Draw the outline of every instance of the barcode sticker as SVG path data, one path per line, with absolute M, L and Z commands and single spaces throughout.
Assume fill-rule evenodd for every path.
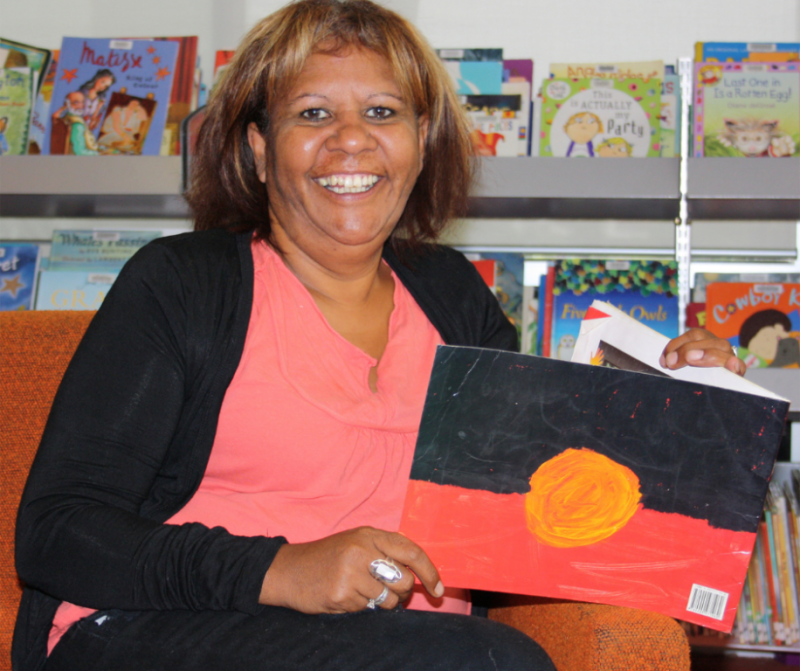
M 92 236 L 94 241 L 104 241 L 115 242 L 121 240 L 121 233 L 117 231 L 94 230 Z
M 749 52 L 757 52 L 766 53 L 777 52 L 777 43 L 748 43 L 747 47 Z
M 687 611 L 710 617 L 719 620 L 723 619 L 726 606 L 729 595 L 728 593 L 695 584 L 693 583 L 688 604 L 686 608 Z
M 133 40 L 122 40 L 116 39 L 114 40 L 110 40 L 109 48 L 113 50 L 113 49 L 122 50 L 131 50 L 133 47 Z

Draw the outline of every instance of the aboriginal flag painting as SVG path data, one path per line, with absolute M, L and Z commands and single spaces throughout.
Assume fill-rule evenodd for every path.
M 484 349 L 442 346 L 437 351 L 415 452 L 401 530 L 427 551 L 447 586 L 543 596 L 628 606 L 659 612 L 724 631 L 731 630 L 789 405 L 784 401 L 649 374 Z

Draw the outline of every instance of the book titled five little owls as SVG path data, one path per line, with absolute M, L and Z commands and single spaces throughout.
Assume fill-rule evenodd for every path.
M 540 156 L 603 158 L 658 157 L 660 153 L 659 119 L 661 108 L 661 80 L 656 78 L 553 78 L 543 84 L 540 143 Z
M 705 62 L 695 64 L 694 117 L 694 143 L 692 155 L 698 157 L 782 158 L 800 155 L 800 62 Z

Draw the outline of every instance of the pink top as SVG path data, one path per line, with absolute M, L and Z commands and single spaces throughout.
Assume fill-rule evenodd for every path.
M 197 492 L 167 523 L 200 522 L 210 527 L 222 526 L 237 536 L 284 536 L 293 543 L 310 541 L 361 525 L 398 530 L 420 419 L 436 347 L 444 341 L 400 281 L 394 276 L 394 309 L 390 319 L 388 344 L 379 362 L 343 338 L 328 323 L 307 290 L 266 243 L 254 243 L 252 247 L 255 273 L 253 307 L 241 361 L 223 400 L 217 432 L 205 474 Z M 407 607 L 467 613 L 470 603 L 464 590 L 449 590 L 443 599 L 431 599 L 419 585 Z M 63 602 L 56 614 L 49 639 L 48 653 L 72 623 L 95 611 Z M 377 394 L 369 388 L 368 371 L 377 364 Z M 278 423 L 264 418 L 279 417 Z

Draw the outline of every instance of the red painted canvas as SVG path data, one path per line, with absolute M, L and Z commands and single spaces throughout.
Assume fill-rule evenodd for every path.
M 731 630 L 788 408 L 787 401 L 650 374 L 483 349 L 443 346 L 437 352 L 419 434 L 401 530 L 424 548 L 439 569 L 444 585 L 630 606 L 651 610 L 723 631 Z

